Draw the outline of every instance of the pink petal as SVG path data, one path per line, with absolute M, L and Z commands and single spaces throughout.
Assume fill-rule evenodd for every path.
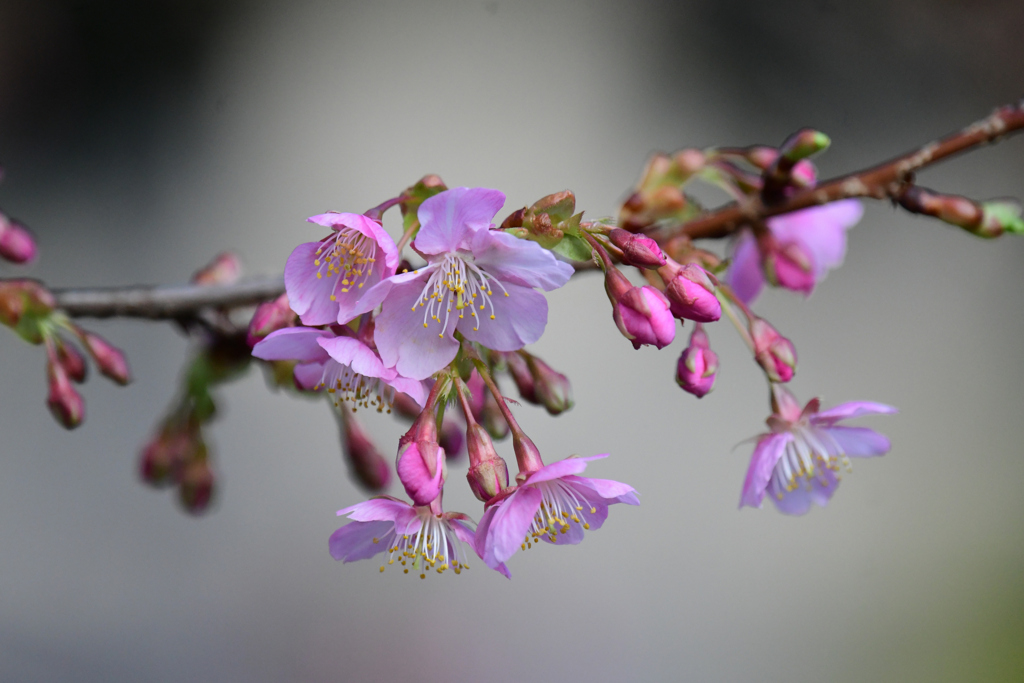
M 420 291 L 425 286 L 430 275 L 438 266 L 437 264 L 430 264 L 422 268 L 404 273 L 394 275 L 379 282 L 368 290 L 359 300 L 355 310 L 357 314 L 365 313 L 374 310 L 384 302 L 395 286 L 411 282 L 418 282 Z
M 413 380 L 399 375 L 386 382 L 397 391 L 406 394 L 422 408 L 425 404 L 426 399 L 430 389 L 424 380 Z
M 485 563 L 492 568 L 496 568 L 498 564 L 507 561 L 520 547 L 526 535 L 533 518 L 540 506 L 542 495 L 536 488 L 528 487 L 521 487 L 513 494 L 497 505 L 491 508 L 486 515 L 494 511 L 487 527 L 482 556 Z
M 741 494 L 740 506 L 760 507 L 764 497 L 766 488 L 770 481 L 774 467 L 783 453 L 786 445 L 793 437 L 788 433 L 780 433 L 762 437 L 758 442 L 752 455 Z
M 291 327 L 275 331 L 256 344 L 252 351 L 252 356 L 265 360 L 295 360 L 306 363 L 313 362 L 322 363 L 328 358 L 328 354 L 318 343 L 319 339 L 333 336 L 333 332 L 305 327 Z
M 439 324 L 431 320 L 427 328 L 423 327 L 424 308 L 419 307 L 413 312 L 411 307 L 419 298 L 423 285 L 417 281 L 394 286 L 376 320 L 374 339 L 382 360 L 386 367 L 394 367 L 398 373 L 408 378 L 420 380 L 425 379 L 444 367 L 454 359 L 460 344 L 452 337 L 459 316 L 452 314 L 443 332 Z
M 591 490 L 607 503 L 623 503 L 633 505 L 640 505 L 634 488 L 626 484 L 612 480 L 570 476 L 563 477 L 564 481 L 574 484 L 577 489 L 581 486 Z M 593 498 L 592 494 L 588 500 Z
M 732 261 L 727 276 L 728 283 L 738 297 L 747 304 L 751 303 L 759 294 L 763 288 L 765 282 L 760 262 L 760 258 L 755 239 L 749 230 L 743 230 L 736 241 L 733 250 Z
M 509 283 L 504 283 L 508 296 L 494 286 L 490 300 L 493 307 L 487 306 L 482 310 L 476 305 L 472 316 L 466 308 L 460 320 L 453 309 L 452 317 L 457 321 L 458 330 L 468 339 L 496 351 L 514 351 L 537 341 L 542 335 L 546 325 L 548 306 L 544 296 L 532 289 Z M 489 319 L 491 315 L 495 316 L 494 320 Z
M 891 447 L 889 439 L 871 429 L 859 427 L 849 427 L 833 426 L 826 429 L 827 433 L 833 438 L 846 455 L 853 457 L 865 457 L 880 456 L 888 453 Z
M 535 287 L 548 291 L 559 288 L 568 282 L 574 271 L 573 266 L 557 260 L 552 253 L 535 242 L 517 238 L 501 231 L 481 230 L 473 234 L 471 245 L 475 264 L 504 282 L 509 282 L 528 287 Z
M 349 336 L 318 339 L 318 344 L 329 354 L 332 359 L 340 364 L 350 367 L 353 371 L 366 377 L 380 378 L 388 376 L 389 374 L 377 354 L 362 342 Z
M 285 264 L 284 279 L 290 305 L 305 325 L 320 325 L 336 323 L 338 318 L 338 304 L 330 299 L 338 281 L 338 276 L 317 278 L 319 267 L 313 262 L 318 258 L 316 251 L 321 245 L 320 241 L 300 244 L 292 251 Z
M 387 550 L 395 538 L 394 522 L 379 521 L 375 522 L 352 522 L 336 530 L 329 538 L 329 552 L 334 559 L 346 562 L 350 562 L 369 558 Z
M 831 470 L 825 469 L 817 476 L 812 478 L 809 484 L 801 481 L 793 491 L 782 491 L 781 499 L 778 495 L 778 491 L 774 490 L 774 480 L 769 487 L 768 495 L 778 510 L 786 514 L 795 515 L 802 515 L 809 511 L 812 502 L 824 508 L 837 489 L 840 481 Z M 818 476 L 824 476 L 827 483 L 822 483 Z
M 403 486 L 415 505 L 427 505 L 437 498 L 443 485 L 444 464 L 445 450 L 439 446 L 433 445 L 426 447 L 425 442 L 413 442 L 404 446 L 400 452 L 396 464 L 396 469 Z M 432 458 L 432 468 L 427 465 L 426 458 Z M 424 444 L 422 451 L 420 444 Z
M 810 253 L 815 264 L 816 277 L 819 282 L 828 270 L 840 266 L 843 260 L 846 248 L 846 231 L 860 220 L 864 210 L 861 203 L 858 199 L 847 199 L 778 216 L 768 219 L 768 226 L 780 242 L 797 241 L 804 245 Z
M 337 511 L 338 516 L 348 516 L 350 520 L 363 522 L 376 521 L 388 521 L 393 522 L 403 514 L 412 509 L 409 504 L 387 497 L 377 497 Z
M 897 413 L 898 409 L 890 405 L 873 402 L 862 402 L 843 403 L 828 410 L 817 413 L 810 418 L 811 423 L 817 425 L 830 425 L 842 420 L 849 419 L 868 414 L 892 414 Z
M 336 230 L 346 226 L 369 237 L 375 241 L 384 258 L 377 261 L 383 262 L 384 270 L 384 278 L 394 274 L 399 262 L 399 256 L 396 245 L 390 235 L 376 222 L 364 215 L 349 213 L 327 213 L 308 218 L 306 221 Z
M 300 363 L 295 366 L 294 373 L 294 377 L 297 384 L 301 389 L 308 391 L 313 391 L 316 386 L 320 383 L 323 377 L 324 367 L 324 363 Z
M 576 475 L 584 471 L 588 462 L 596 459 L 600 459 L 608 457 L 607 453 L 592 456 L 582 457 L 573 456 L 553 463 L 531 473 L 526 480 L 525 484 L 534 484 L 542 482 L 561 478 L 571 475 Z
M 435 254 L 456 251 L 469 236 L 472 231 L 489 228 L 494 216 L 505 202 L 505 195 L 499 191 L 483 188 L 472 188 L 460 187 L 442 192 L 424 201 L 417 212 L 421 227 L 414 242 L 415 249 L 424 254 Z

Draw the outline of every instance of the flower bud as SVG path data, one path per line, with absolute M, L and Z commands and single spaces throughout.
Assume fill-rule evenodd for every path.
M 47 405 L 56 420 L 67 429 L 72 429 L 80 425 L 84 419 L 84 401 L 72 385 L 66 372 L 59 362 L 51 360 L 47 364 L 47 373 L 49 389 L 47 400 Z
M 795 349 L 790 341 L 781 335 L 766 321 L 760 318 L 756 318 L 751 322 L 749 331 L 754 344 L 755 359 L 761 366 L 769 380 L 773 382 L 788 382 L 794 377 L 797 362 Z
M 184 465 L 179 479 L 179 500 L 187 512 L 194 515 L 198 515 L 206 512 L 213 498 L 215 490 L 215 476 L 206 458 L 206 450 L 205 445 L 200 444 L 201 456 Z
M 30 233 L 21 225 L 8 219 L 0 212 L 0 257 L 14 263 L 23 264 L 33 261 L 37 254 L 37 247 Z
M 192 434 L 187 431 L 175 431 L 168 429 L 163 429 L 148 443 L 144 446 L 139 463 L 139 474 L 143 481 L 152 486 L 159 487 L 168 485 L 179 478 L 182 465 L 186 460 L 189 454 L 195 447 Z
M 666 261 L 661 249 L 656 241 L 643 235 L 631 233 L 620 228 L 613 228 L 609 235 L 610 241 L 622 251 L 624 264 L 639 267 L 657 268 L 665 265 Z
M 616 269 L 612 268 L 606 274 L 606 290 L 613 306 L 613 319 L 623 336 L 630 340 L 636 350 L 642 345 L 654 345 L 660 349 L 673 342 L 675 333 L 675 322 L 671 314 L 669 301 L 661 292 L 651 286 L 635 287 Z
M 290 307 L 287 294 L 284 294 L 272 301 L 262 303 L 257 307 L 249 324 L 246 337 L 247 344 L 251 347 L 275 331 L 296 325 L 297 317 Z
M 439 435 L 438 443 L 445 452 L 447 459 L 457 460 L 463 452 L 463 448 L 465 444 L 465 438 L 461 428 L 458 423 L 446 417 L 443 421 Z
M 56 307 L 56 302 L 52 294 L 37 281 L 26 279 L 0 281 L 0 322 L 12 328 L 29 343 L 42 343 L 43 336 L 36 323 L 41 319 L 50 315 Z
M 191 280 L 192 284 L 207 286 L 229 285 L 238 281 L 241 273 L 241 263 L 239 257 L 231 252 L 223 252 L 214 257 L 212 261 L 193 274 Z
M 522 399 L 533 404 L 539 404 L 540 402 L 536 393 L 535 381 L 527 361 L 523 356 L 516 352 L 503 354 L 510 374 L 517 388 Z
M 816 279 L 813 258 L 804 245 L 794 241 L 783 244 L 779 244 L 773 239 L 761 241 L 768 246 L 763 249 L 762 269 L 768 282 L 776 286 L 780 286 L 793 291 L 803 292 L 808 295 L 812 292 L 816 283 Z
M 665 295 L 669 301 L 672 315 L 680 319 L 687 319 L 699 322 L 716 322 L 721 316 L 721 305 L 715 294 L 715 288 L 705 270 L 696 264 L 691 263 L 681 266 L 673 263 L 658 270 L 666 286 Z
M 87 368 L 84 357 L 75 347 L 71 345 L 58 340 L 55 345 L 55 357 L 57 361 L 62 367 L 72 381 L 80 384 L 84 382 L 87 376 Z
M 469 392 L 467 397 L 474 419 L 479 422 L 483 422 L 483 410 L 486 396 L 490 393 L 487 389 L 485 383 L 476 369 L 473 369 L 466 383 Z
M 438 443 L 436 420 L 433 407 L 422 412 L 407 434 L 402 437 L 396 459 L 396 471 L 407 493 L 416 505 L 427 505 L 440 495 L 447 473 L 444 449 Z
M 831 144 L 830 138 L 822 132 L 807 128 L 796 132 L 784 141 L 779 150 L 781 157 L 793 163 L 826 150 Z
M 479 420 L 489 434 L 496 440 L 501 440 L 507 437 L 510 432 L 510 427 L 504 418 L 498 405 L 496 400 L 491 392 L 485 390 L 483 400 L 483 404 Z
M 557 415 L 572 408 L 574 404 L 570 382 L 566 376 L 556 371 L 539 358 L 531 355 L 527 360 L 533 380 L 537 402 L 545 407 L 550 415 Z
M 126 358 L 122 352 L 99 336 L 90 332 L 82 332 L 80 338 L 102 374 L 111 380 L 123 386 L 131 382 L 131 373 Z
M 691 335 L 689 345 L 683 352 L 678 361 L 676 379 L 678 385 L 687 392 L 701 398 L 712 390 L 718 366 L 718 356 L 710 349 L 708 337 L 699 323 Z
M 340 420 L 341 424 L 343 454 L 353 478 L 364 487 L 372 491 L 378 491 L 386 488 L 390 480 L 390 468 L 384 457 L 380 454 L 375 445 L 358 420 L 349 411 L 342 411 Z
M 495 496 L 509 485 L 507 464 L 496 452 L 492 441 L 485 428 L 478 424 L 472 423 L 467 429 L 466 437 L 471 465 L 467 473 L 467 479 L 474 494 L 479 500 L 486 502 Z

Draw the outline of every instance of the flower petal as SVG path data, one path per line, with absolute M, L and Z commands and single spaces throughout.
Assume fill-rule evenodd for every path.
M 830 425 L 842 420 L 849 419 L 868 414 L 893 414 L 898 412 L 897 408 L 886 404 L 871 402 L 847 402 L 825 411 L 818 412 L 810 417 L 810 423 L 817 425 Z
M 425 285 L 432 271 L 436 269 L 436 265 L 430 264 L 422 268 L 404 273 L 394 275 L 377 283 L 372 287 L 359 299 L 358 304 L 354 310 L 358 314 L 372 311 L 382 304 L 395 286 L 411 282 L 419 282 L 420 290 Z
M 534 484 L 581 473 L 585 469 L 588 462 L 597 459 L 607 458 L 609 454 L 599 454 L 585 457 L 572 456 L 545 466 L 531 473 L 523 483 L 528 484 Z
M 492 507 L 485 515 L 492 514 L 486 529 L 482 557 L 485 563 L 492 568 L 497 568 L 498 564 L 506 561 L 519 549 L 542 500 L 542 493 L 534 487 L 521 486 L 517 491 L 499 504 Z M 478 527 L 478 540 L 480 531 Z
M 322 246 L 322 242 L 311 242 L 298 245 L 291 253 L 286 262 L 284 273 L 285 285 L 291 307 L 299 316 L 304 325 L 320 325 L 336 323 L 338 318 L 338 304 L 331 300 L 338 278 L 334 277 L 317 277 L 319 269 L 315 262 L 318 258 L 316 251 Z
M 307 327 L 291 327 L 274 331 L 254 346 L 252 352 L 253 357 L 265 360 L 295 360 L 306 363 L 323 363 L 329 357 L 327 353 L 318 343 L 319 339 L 333 336 L 333 332 Z
M 379 378 L 393 376 L 393 372 L 389 373 L 375 352 L 362 342 L 356 339 L 348 337 L 321 338 L 318 343 L 330 356 L 337 363 L 348 366 L 355 372 L 366 377 Z
M 374 521 L 387 521 L 394 522 L 403 514 L 412 509 L 409 504 L 389 497 L 376 497 L 342 509 L 337 512 L 338 516 L 348 516 L 350 520 L 363 522 Z
M 574 476 L 567 476 L 562 480 L 579 486 L 586 487 L 595 493 L 608 504 L 615 503 L 622 503 L 632 505 L 640 505 L 639 500 L 633 487 L 617 481 Z
M 858 199 L 848 199 L 820 206 L 812 207 L 768 219 L 767 223 L 773 234 L 782 243 L 794 241 L 803 245 L 811 255 L 813 260 L 816 280 L 820 281 L 828 270 L 840 266 L 844 258 L 846 247 L 846 231 L 859 221 L 863 213 L 863 206 Z
M 421 306 L 412 311 L 412 306 L 418 301 L 423 285 L 417 281 L 394 286 L 387 298 L 381 312 L 376 319 L 374 339 L 382 360 L 386 367 L 394 367 L 398 373 L 408 378 L 420 380 L 425 379 L 451 362 L 458 352 L 459 342 L 455 340 L 453 334 L 458 319 L 457 315 L 452 315 L 443 331 L 438 323 L 430 320 L 428 328 L 423 327 L 424 312 Z
M 336 530 L 329 538 L 329 552 L 334 559 L 346 562 L 350 562 L 369 558 L 385 551 L 390 547 L 395 537 L 393 522 L 383 521 L 373 522 L 352 522 Z
M 536 287 L 548 292 L 566 284 L 575 271 L 572 266 L 556 259 L 552 253 L 535 242 L 517 238 L 504 232 L 487 230 L 480 230 L 472 235 L 471 248 L 475 264 L 501 280 L 528 287 Z
M 477 342 L 490 349 L 503 352 L 514 351 L 537 341 L 542 335 L 546 325 L 548 308 L 544 295 L 532 289 L 509 283 L 503 283 L 507 291 L 508 297 L 496 287 L 490 299 L 492 305 L 482 310 L 469 308 L 463 310 L 473 314 L 464 314 L 461 319 L 453 313 L 453 318 L 458 322 L 458 329 L 468 340 Z
M 858 427 L 831 426 L 825 430 L 835 441 L 847 456 L 854 457 L 865 457 L 880 456 L 889 452 L 891 445 L 888 438 L 868 428 Z
M 825 469 L 820 471 L 819 476 L 825 476 L 825 483 L 817 477 L 812 478 L 809 484 L 801 481 L 797 487 L 791 491 L 777 491 L 773 480 L 768 489 L 769 497 L 780 512 L 792 515 L 802 515 L 809 511 L 812 502 L 820 506 L 824 507 L 837 489 L 839 480 L 831 470 Z
M 759 440 L 752 455 L 741 494 L 740 506 L 761 507 L 766 488 L 771 480 L 774 467 L 783 453 L 787 443 L 793 439 L 792 435 L 788 433 L 766 435 Z
M 727 276 L 728 283 L 738 297 L 746 303 L 750 303 L 759 295 L 765 284 L 764 276 L 761 268 L 759 252 L 753 234 L 748 230 L 743 230 L 734 245 L 731 264 Z
M 322 380 L 324 372 L 324 363 L 300 363 L 295 366 L 294 371 L 294 378 L 298 386 L 302 389 L 308 391 L 313 391 Z
M 444 462 L 444 449 L 437 445 L 426 442 L 412 442 L 405 445 L 398 455 L 396 469 L 403 486 L 415 505 L 427 505 L 437 498 L 443 486 Z M 431 459 L 432 467 L 428 466 L 427 459 Z
M 505 202 L 505 195 L 498 190 L 460 187 L 447 190 L 425 200 L 417 211 L 421 227 L 413 245 L 422 254 L 434 254 L 457 251 L 472 231 L 489 228 L 494 216 Z
M 377 261 L 383 261 L 385 277 L 394 274 L 399 262 L 399 256 L 397 248 L 392 238 L 377 222 L 362 214 L 344 213 L 335 213 L 331 212 L 310 217 L 306 221 L 336 230 L 347 227 L 357 231 L 374 240 L 382 253 L 384 258 Z

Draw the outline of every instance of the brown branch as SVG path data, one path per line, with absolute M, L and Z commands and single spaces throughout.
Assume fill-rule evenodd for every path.
M 753 221 L 847 198 L 864 197 L 897 199 L 912 180 L 914 172 L 949 157 L 996 141 L 1000 138 L 1024 129 L 1024 100 L 1016 104 L 1000 107 L 989 116 L 959 131 L 925 145 L 918 149 L 871 168 L 826 181 L 810 189 L 799 191 L 780 203 L 766 207 L 757 196 L 730 204 L 664 232 L 665 238 L 677 235 L 686 235 L 693 239 L 725 237 Z
M 71 317 L 90 317 L 94 318 L 127 317 L 158 320 L 196 317 L 201 311 L 209 309 L 229 309 L 252 306 L 277 297 L 284 293 L 283 279 L 278 276 L 246 281 L 231 285 L 219 286 L 186 285 L 178 286 L 141 286 L 83 289 L 64 289 L 52 290 L 58 307 Z

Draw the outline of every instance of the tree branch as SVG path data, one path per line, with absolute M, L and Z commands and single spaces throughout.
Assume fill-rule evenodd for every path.
M 693 239 L 725 237 L 753 221 L 847 198 L 864 197 L 898 199 L 902 192 L 911 184 L 914 172 L 949 157 L 996 141 L 1000 138 L 1024 129 L 1024 99 L 1016 104 L 1000 107 L 989 116 L 959 131 L 882 164 L 861 171 L 826 181 L 813 188 L 800 191 L 779 203 L 767 206 L 755 197 L 732 203 L 679 226 L 665 230 L 666 237 L 685 235 Z
M 58 307 L 71 317 L 90 317 L 94 318 L 127 317 L 155 320 L 188 318 L 195 317 L 204 309 L 229 309 L 252 306 L 277 297 L 284 293 L 283 277 L 278 276 L 244 281 L 236 284 L 223 286 L 195 285 L 169 286 L 138 286 L 84 289 L 64 289 L 52 290 Z

